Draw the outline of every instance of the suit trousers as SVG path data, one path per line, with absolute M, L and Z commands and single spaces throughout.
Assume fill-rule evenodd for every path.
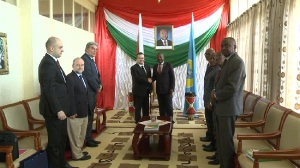
M 141 117 L 141 109 L 143 113 L 143 116 L 149 116 L 149 96 L 147 93 L 147 96 L 133 96 L 134 100 L 135 114 L 135 121 L 137 124 L 140 119 Z
M 90 141 L 93 139 L 92 134 L 92 130 L 94 115 L 94 110 L 96 106 L 96 103 L 94 103 L 93 108 L 93 110 L 90 110 L 89 108 L 88 117 L 88 121 L 86 133 L 85 139 L 87 141 L 85 142 Z
M 88 117 L 71 119 L 71 118 L 68 117 L 67 120 L 67 130 L 70 143 L 70 145 L 72 152 L 72 158 L 75 159 L 79 159 L 83 156 L 81 148 L 82 148 L 85 138 L 87 127 L 88 121 Z
M 64 156 L 65 155 L 65 151 L 67 136 L 67 120 L 59 120 L 57 116 L 44 116 L 45 120 L 48 137 L 48 144 L 46 149 L 48 160 L 48 162 L 49 168 L 55 168 L 64 167 L 66 163 Z
M 173 98 L 172 94 L 157 94 L 158 101 L 159 105 L 159 110 L 160 116 L 172 116 L 173 118 L 173 111 L 172 98 Z
M 213 130 L 214 126 L 213 119 L 213 111 L 209 110 L 210 109 L 205 108 L 205 115 L 207 127 L 206 137 L 212 140 L 216 139 L 214 137 Z
M 217 144 L 218 156 L 220 164 L 220 168 L 234 168 L 234 164 L 235 150 L 234 145 L 233 138 L 235 131 L 235 122 L 237 118 L 237 116 L 218 116 L 217 114 L 216 119 L 216 131 L 217 139 L 218 143 Z

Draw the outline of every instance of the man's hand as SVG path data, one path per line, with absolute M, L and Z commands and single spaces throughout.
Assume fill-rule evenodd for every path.
M 65 120 L 66 118 L 66 116 L 64 112 L 63 111 L 59 111 L 57 114 L 59 120 Z
M 211 104 L 209 102 L 208 104 L 207 102 L 206 107 L 209 111 L 213 111 L 214 110 Z
M 170 94 L 174 94 L 172 93 L 174 92 L 171 88 L 169 92 Z
M 75 119 L 77 115 L 78 114 L 75 114 L 69 117 L 72 119 Z
M 101 92 L 102 90 L 102 85 L 99 85 L 98 92 Z
M 216 93 L 215 90 L 212 90 L 211 95 L 211 100 L 213 103 L 217 103 L 215 102 L 217 101 L 214 95 Z
M 151 83 L 152 83 L 152 79 L 150 78 L 148 78 L 148 82 Z

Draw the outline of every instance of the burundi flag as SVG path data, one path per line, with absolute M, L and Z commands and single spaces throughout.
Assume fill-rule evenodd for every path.
M 185 92 L 188 93 L 192 92 L 193 93 L 196 95 L 197 94 L 197 90 L 196 85 L 197 87 L 196 80 L 196 53 L 195 49 L 194 30 L 194 17 L 192 13 L 192 19 L 190 29 L 189 46 L 188 51 L 187 70 L 186 84 L 186 88 Z M 189 104 L 185 103 L 183 114 L 185 116 L 186 116 L 186 112 L 189 107 L 190 107 Z M 195 99 L 193 106 L 197 112 L 198 109 L 198 101 L 195 101 L 198 99 Z

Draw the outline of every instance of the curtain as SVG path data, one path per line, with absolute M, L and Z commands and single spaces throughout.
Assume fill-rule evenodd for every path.
M 246 69 L 247 76 L 245 85 L 245 89 L 287 107 L 299 112 L 300 104 L 299 98 L 300 90 L 299 84 L 300 76 L 300 66 L 299 58 L 300 42 L 299 38 L 300 26 L 299 13 L 300 9 L 297 0 L 284 0 L 280 1 L 270 0 L 263 0 L 253 6 L 229 25 L 227 29 L 228 31 L 227 35 L 235 38 L 237 42 L 237 51 L 244 60 Z

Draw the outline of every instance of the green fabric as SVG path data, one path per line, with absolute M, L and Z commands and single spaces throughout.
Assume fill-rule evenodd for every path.
M 178 45 L 174 46 L 174 50 L 155 50 L 154 48 L 144 45 L 145 63 L 151 66 L 151 67 L 155 64 L 157 63 L 156 56 L 156 54 L 160 52 L 164 55 L 165 59 L 165 61 L 170 63 L 175 67 L 177 67 L 186 63 L 187 63 L 188 54 L 189 42 L 187 42 L 180 45 Z M 125 35 L 123 34 L 114 27 L 107 21 L 107 25 L 108 29 L 115 40 L 124 52 L 134 60 L 136 60 L 136 48 L 137 42 L 130 39 Z M 215 33 L 216 32 L 220 22 L 220 20 L 217 20 L 210 29 L 200 36 L 196 38 L 195 39 L 195 47 L 197 56 L 199 52 L 203 50 L 204 47 L 208 44 Z

